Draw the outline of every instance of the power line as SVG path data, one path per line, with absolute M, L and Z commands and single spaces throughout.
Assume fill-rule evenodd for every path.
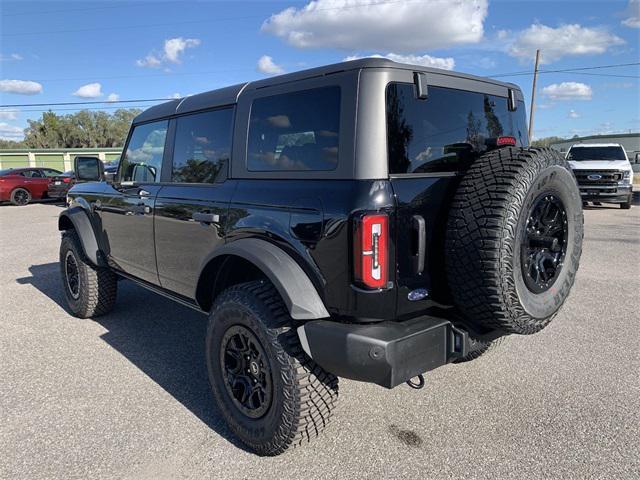
M 50 78 L 40 78 L 37 80 L 43 82 L 81 80 L 94 80 L 98 77 L 102 80 L 130 78 L 164 77 L 202 75 L 220 73 L 227 73 L 245 71 L 255 71 L 255 67 L 244 67 L 246 68 L 222 69 L 193 72 L 164 72 L 145 74 L 115 75 L 109 76 L 97 75 L 82 77 Z
M 207 23 L 219 21 L 226 21 L 256 19 L 257 18 L 264 19 L 264 15 L 251 15 L 249 16 L 243 16 L 219 18 L 215 18 L 165 23 L 117 26 L 105 27 L 98 27 L 79 29 L 64 30 L 44 31 L 32 31 L 12 33 L 7 34 L 3 32 L 0 36 L 8 37 L 50 34 L 74 33 L 115 30 L 149 28 L 194 24 Z M 348 5 L 337 7 L 315 8 L 313 12 L 340 10 L 392 4 L 421 3 L 427 0 L 391 0 L 389 1 L 375 2 L 364 4 Z
M 124 100 L 110 101 L 106 100 L 102 101 L 66 102 L 48 103 L 20 104 L 8 104 L 0 105 L 0 108 L 31 107 L 50 106 L 84 105 L 99 104 L 133 103 L 140 102 L 156 102 L 160 101 L 164 102 L 169 101 L 175 99 L 169 98 L 157 98 L 153 99 L 140 99 Z
M 29 15 L 29 16 L 50 14 L 59 13 L 79 12 L 86 11 L 101 10 L 122 8 L 122 5 L 109 5 L 111 6 L 93 7 L 87 8 L 65 9 L 43 11 L 39 10 L 30 12 L 18 12 L 14 13 L 4 14 L 3 17 L 9 17 Z M 135 5 L 127 5 L 127 8 L 134 6 L 146 6 L 142 3 Z
M 88 101 L 68 102 L 46 103 L 24 104 L 6 104 L 0 105 L 0 108 L 37 107 L 64 106 L 79 105 L 106 104 L 141 103 L 142 102 L 164 102 L 172 100 L 171 98 L 153 98 L 151 99 L 138 99 L 109 101 L 105 100 L 99 101 Z M 585 70 L 590 70 L 612 68 L 635 66 L 640 65 L 640 61 L 631 63 L 615 64 L 571 68 L 567 69 L 545 70 L 539 70 L 538 74 L 547 73 L 569 73 L 595 75 L 612 77 L 633 78 L 640 78 L 637 76 L 610 74 L 602 74 L 582 72 Z M 524 71 L 498 74 L 489 76 L 494 78 L 501 77 L 529 75 L 533 75 L 534 72 Z M 196 75 L 208 73 L 225 72 L 222 70 L 217 71 L 188 73 L 188 75 Z
M 74 108 L 35 109 L 22 109 L 14 113 L 31 112 L 50 112 L 68 111 L 89 110 L 93 110 L 97 111 L 119 109 L 124 108 L 121 106 L 106 106 L 102 107 L 96 107 Z M 149 107 L 149 105 L 129 105 L 125 108 L 134 109 L 144 109 Z
M 635 66 L 640 65 L 640 62 L 633 62 L 631 63 L 614 64 L 583 67 L 579 67 L 566 69 L 544 70 L 539 70 L 538 73 L 558 73 L 575 72 L 575 73 L 586 70 L 602 69 L 622 67 Z M 512 76 L 531 75 L 535 72 L 531 71 L 517 71 L 513 72 L 491 75 L 492 78 L 505 77 Z

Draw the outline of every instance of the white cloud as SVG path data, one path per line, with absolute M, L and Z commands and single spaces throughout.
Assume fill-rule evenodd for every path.
M 84 85 L 78 88 L 72 95 L 83 98 L 96 98 L 102 96 L 103 94 L 101 90 L 101 84 L 96 82 L 97 83 L 92 83 Z
M 18 80 L 4 79 L 0 81 L 0 91 L 8 93 L 20 94 L 27 95 L 33 95 L 41 93 L 43 91 L 43 87 L 40 83 L 32 81 Z
M 630 0 L 628 5 L 627 12 L 628 17 L 620 22 L 625 26 L 632 28 L 640 28 L 640 0 Z
M 0 54 L 0 61 L 18 61 L 23 60 L 23 56 L 17 53 L 12 53 L 8 55 Z
M 278 65 L 273 61 L 272 56 L 264 55 L 259 58 L 257 65 L 257 70 L 262 73 L 272 75 L 284 73 L 284 69 L 279 65 Z
M 488 0 L 432 0 L 426 5 L 410 1 L 405 2 L 382 0 L 315 0 L 300 8 L 290 7 L 272 16 L 262 24 L 262 31 L 278 36 L 297 48 L 334 48 L 369 51 L 373 50 L 392 51 L 403 53 L 431 49 L 442 48 L 478 42 L 482 39 L 484 31 L 483 24 L 488 12 Z
M 386 58 L 395 62 L 411 64 L 447 70 L 453 70 L 455 63 L 454 59 L 450 57 L 445 58 L 437 57 L 433 57 L 429 55 L 402 55 L 393 53 L 389 53 L 385 55 L 375 54 L 366 56 L 366 57 L 379 58 Z M 356 55 L 352 55 L 343 59 L 346 61 L 354 60 L 364 58 Z
M 552 84 L 547 86 L 542 89 L 544 95 L 553 100 L 591 100 L 592 96 L 592 90 L 590 86 L 583 83 L 575 82 L 563 82 L 559 84 Z
M 528 28 L 518 33 L 515 40 L 508 49 L 509 54 L 520 59 L 524 64 L 534 60 L 536 48 L 541 50 L 541 63 L 549 64 L 565 56 L 571 56 L 593 54 L 602 54 L 614 46 L 625 44 L 623 39 L 610 33 L 606 29 L 598 27 L 593 28 L 583 27 L 578 24 L 562 25 L 557 28 L 553 28 L 540 24 L 533 24 Z
M 158 68 L 162 65 L 162 61 L 157 57 L 155 55 L 149 54 L 144 59 L 140 59 L 136 60 L 136 65 L 140 67 Z
M 23 129 L 18 127 L 12 126 L 4 122 L 0 122 L 0 139 L 4 140 L 8 140 L 17 141 L 24 139 L 24 133 Z
M 147 55 L 142 59 L 136 60 L 136 65 L 140 67 L 159 68 L 167 63 L 180 64 L 182 60 L 181 58 L 186 49 L 193 48 L 200 45 L 201 41 L 197 39 L 178 37 L 177 38 L 165 39 L 162 53 L 152 52 Z
M 107 101 L 110 102 L 117 102 L 120 98 L 120 96 L 119 95 L 115 93 L 112 93 L 107 96 Z
M 5 109 L 1 109 L 0 112 L 0 120 L 14 120 L 16 119 L 19 112 L 18 110 Z
M 164 58 L 169 62 L 177 64 L 181 62 L 180 57 L 184 51 L 188 48 L 192 48 L 197 46 L 201 43 L 199 39 L 185 39 L 181 37 L 170 39 L 165 40 L 164 47 Z
M 569 118 L 574 119 L 580 118 L 581 115 L 579 113 L 572 109 L 571 108 L 567 114 L 568 119 Z

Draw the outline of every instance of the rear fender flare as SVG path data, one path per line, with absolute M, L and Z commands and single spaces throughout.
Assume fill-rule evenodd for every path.
M 210 257 L 204 266 L 217 257 L 224 255 L 232 255 L 240 257 L 250 262 L 263 272 L 273 284 L 281 296 L 292 318 L 298 320 L 306 320 L 326 318 L 330 316 L 313 284 L 305 272 L 293 258 L 280 248 L 266 241 L 253 238 L 245 238 L 228 243 L 216 250 L 215 254 Z

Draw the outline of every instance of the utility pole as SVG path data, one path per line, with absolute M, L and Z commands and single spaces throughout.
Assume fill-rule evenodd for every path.
M 533 134 L 535 103 L 536 85 L 537 79 L 539 62 L 540 54 L 540 50 L 537 48 L 536 53 L 534 71 L 531 100 L 530 110 L 529 127 L 529 143 L 531 143 Z

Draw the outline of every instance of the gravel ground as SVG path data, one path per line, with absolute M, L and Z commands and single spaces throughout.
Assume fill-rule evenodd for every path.
M 510 337 L 486 356 L 467 364 L 446 366 L 426 375 L 427 387 L 419 392 L 404 386 L 391 390 L 350 381 L 340 381 L 341 399 L 332 424 L 316 442 L 276 458 L 260 458 L 240 448 L 225 428 L 210 399 L 203 358 L 206 317 L 124 281 L 114 312 L 96 321 L 75 319 L 64 310 L 57 263 L 59 237 L 55 223 L 61 207 L 39 204 L 23 207 L 0 206 L 0 479 L 27 478 L 347 478 L 640 478 L 640 332 L 640 205 L 627 212 L 612 206 L 587 209 L 585 247 L 576 285 L 564 309 L 547 329 L 532 337 Z

